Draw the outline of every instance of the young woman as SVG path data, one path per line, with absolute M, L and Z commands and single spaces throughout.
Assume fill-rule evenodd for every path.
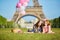
M 34 32 L 42 32 L 43 30 L 44 23 L 43 25 L 42 21 L 39 20 L 34 26 L 34 28 L 33 26 Z
M 38 24 L 40 21 L 40 20 L 35 24 L 34 24 L 33 28 L 34 32 L 38 32 L 38 26 L 39 28 Z
M 55 32 L 52 32 L 51 27 L 51 22 L 50 24 L 49 20 L 46 20 L 44 21 L 45 25 L 43 28 L 43 33 L 53 33 Z

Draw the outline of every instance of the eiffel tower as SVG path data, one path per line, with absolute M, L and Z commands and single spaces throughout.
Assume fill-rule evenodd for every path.
M 32 0 L 33 1 L 33 6 L 27 6 L 27 7 L 25 11 L 26 11 L 26 14 L 25 15 L 19 14 L 19 10 L 16 8 L 16 11 L 12 19 L 14 22 L 18 22 L 20 20 L 21 17 L 25 16 L 25 15 L 32 15 L 38 18 L 40 21 L 41 19 L 45 19 L 46 18 L 42 10 L 42 6 L 41 5 L 40 6 L 38 0 Z M 19 19 L 17 20 L 17 17 L 20 15 Z M 16 20 L 17 20 L 17 21 Z

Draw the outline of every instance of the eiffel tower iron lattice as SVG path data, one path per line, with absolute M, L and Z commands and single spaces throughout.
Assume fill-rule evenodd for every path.
M 19 9 L 16 8 L 16 10 L 15 14 L 14 14 L 12 19 L 14 22 L 18 22 L 20 19 L 22 17 L 26 15 L 31 15 L 36 16 L 39 20 L 44 19 L 46 18 L 42 10 L 42 6 L 40 5 L 39 4 L 38 0 L 32 0 L 34 5 L 32 6 L 27 6 L 26 11 L 25 9 L 26 13 L 25 15 L 20 14 Z M 19 15 L 19 19 L 18 17 Z M 18 18 L 18 19 L 17 20 L 17 18 Z

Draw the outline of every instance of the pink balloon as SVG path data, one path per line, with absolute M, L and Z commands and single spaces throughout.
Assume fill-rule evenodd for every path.
M 28 4 L 29 0 L 20 0 L 18 1 L 22 4 L 24 4 L 24 2 L 27 2 Z
M 21 9 L 22 11 L 26 9 L 25 8 L 24 6 L 21 6 Z
M 19 8 L 21 7 L 21 3 L 17 3 L 16 7 Z
M 21 11 L 21 14 L 25 15 L 26 14 L 25 11 Z
M 29 4 L 27 2 L 24 2 L 23 6 L 25 7 Z
M 29 0 L 25 0 L 25 2 L 29 2 Z
M 19 1 L 22 5 L 25 1 L 26 0 L 19 0 Z

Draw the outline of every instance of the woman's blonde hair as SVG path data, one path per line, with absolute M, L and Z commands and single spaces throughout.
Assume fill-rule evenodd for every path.
M 51 24 L 49 20 L 46 20 L 47 26 L 51 25 Z

